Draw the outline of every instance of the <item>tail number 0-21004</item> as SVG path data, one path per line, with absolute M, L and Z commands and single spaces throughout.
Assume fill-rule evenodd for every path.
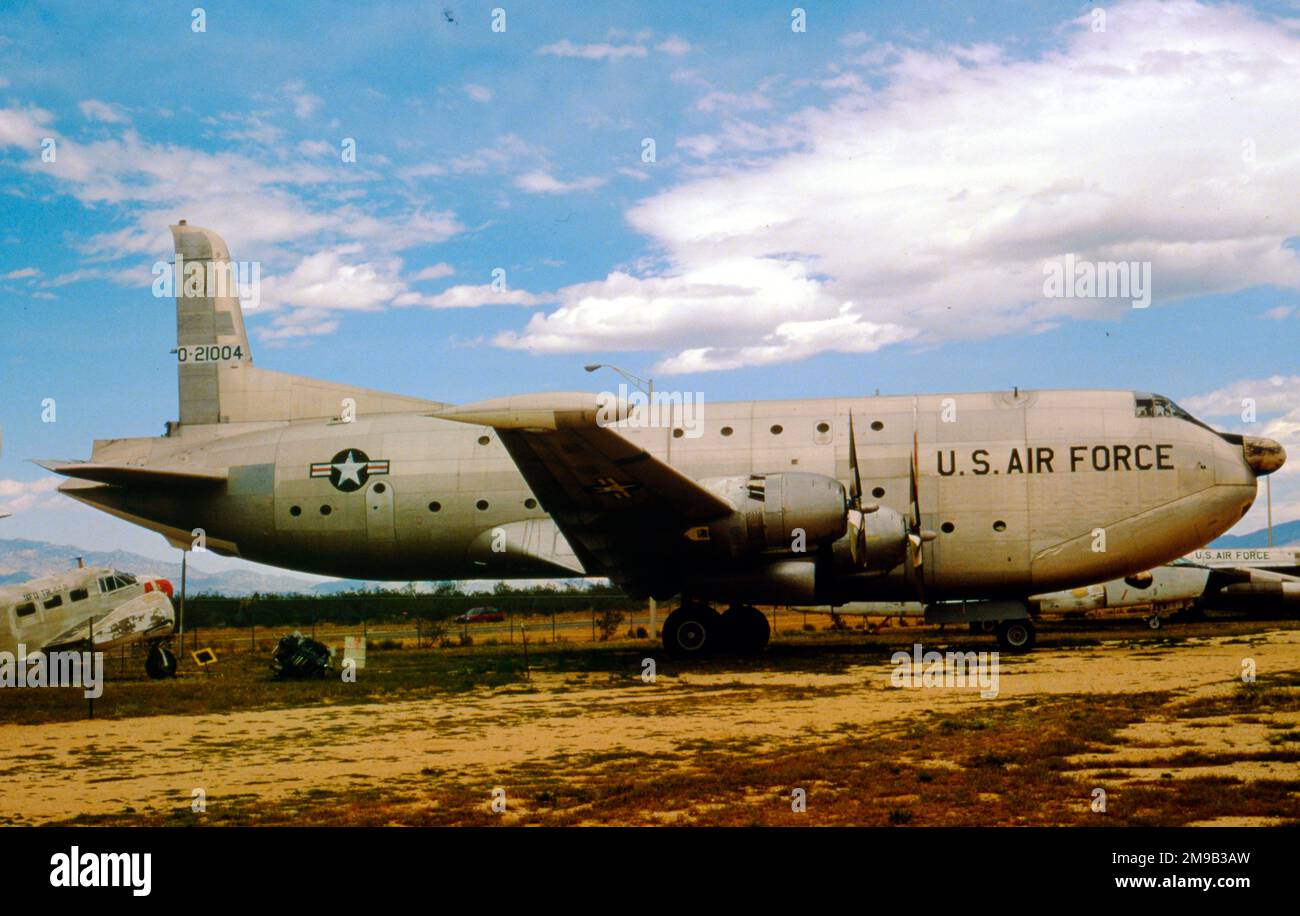
M 178 362 L 183 363 L 203 363 L 233 361 L 243 359 L 242 346 L 238 345 L 192 345 L 180 347 L 176 350 Z

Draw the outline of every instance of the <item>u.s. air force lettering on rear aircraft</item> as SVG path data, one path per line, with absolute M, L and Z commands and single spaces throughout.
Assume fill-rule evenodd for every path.
M 1116 443 L 1112 444 L 1072 445 L 1066 447 L 1059 463 L 1061 472 L 1099 471 L 1155 471 L 1174 470 L 1174 445 L 1170 443 Z M 1058 472 L 1056 448 L 1047 446 L 1012 447 L 1003 460 L 986 448 L 973 449 L 969 454 L 969 463 L 959 466 L 959 453 L 954 449 L 941 449 L 936 453 L 938 474 L 945 477 L 970 473 L 975 476 L 1006 474 L 1049 474 Z
M 1281 467 L 1286 455 L 1278 442 L 1214 430 L 1159 394 L 1119 389 L 1026 390 L 719 402 L 686 416 L 685 403 L 658 410 L 584 392 L 533 393 L 458 405 L 290 375 L 254 366 L 240 303 L 233 295 L 194 298 L 177 291 L 177 347 L 217 348 L 217 361 L 178 363 L 180 416 L 161 437 L 99 439 L 89 460 L 43 463 L 68 478 L 59 491 L 190 549 L 193 528 L 203 528 L 212 551 L 327 576 L 395 580 L 606 576 L 632 596 L 682 600 L 662 628 L 666 649 L 679 654 L 761 650 L 770 635 L 767 619 L 754 605 L 835 606 L 854 601 L 920 600 L 931 611 L 997 622 L 1004 648 L 1023 651 L 1033 643 L 1031 595 L 1120 578 L 1158 566 L 1202 546 L 1234 525 L 1255 501 L 1258 478 Z M 172 227 L 177 253 L 188 263 L 223 266 L 231 257 L 222 239 L 208 230 L 182 224 Z M 1098 528 L 1105 531 L 1106 550 L 1095 549 Z

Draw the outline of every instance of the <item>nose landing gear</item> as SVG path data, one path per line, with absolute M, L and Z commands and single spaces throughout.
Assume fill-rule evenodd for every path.
M 1033 624 L 1027 619 L 1003 620 L 997 624 L 996 633 L 999 646 L 1003 651 L 1016 654 L 1028 652 L 1033 648 L 1036 636 Z
M 154 642 L 149 647 L 145 665 L 146 674 L 152 679 L 160 679 L 174 676 L 177 668 L 177 658 L 167 645 L 161 642 Z

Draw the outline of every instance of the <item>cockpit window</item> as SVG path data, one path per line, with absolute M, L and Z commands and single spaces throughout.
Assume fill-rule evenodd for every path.
M 1142 392 L 1134 392 L 1135 404 L 1135 416 L 1139 418 L 1178 418 L 1189 422 L 1220 435 L 1225 435 L 1216 431 L 1210 426 L 1192 416 L 1170 399 L 1162 395 Z
M 122 572 L 116 572 L 115 576 L 119 583 L 119 587 L 136 584 L 137 580 L 135 576 L 131 574 Z
M 1157 394 L 1141 393 L 1135 392 L 1135 414 L 1138 418 L 1161 417 L 1174 417 L 1195 422 L 1194 418 L 1170 399 Z

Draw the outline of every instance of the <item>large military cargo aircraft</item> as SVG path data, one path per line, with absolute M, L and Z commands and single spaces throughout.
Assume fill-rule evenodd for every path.
M 607 576 L 633 595 L 684 598 L 662 629 L 671 652 L 692 656 L 726 645 L 752 652 L 767 643 L 768 623 L 752 604 L 827 605 L 859 600 L 953 601 L 963 619 L 1003 620 L 999 636 L 1008 649 L 1027 649 L 1034 639 L 1025 596 L 1120 577 L 1162 564 L 1223 534 L 1250 508 L 1259 476 L 1280 467 L 1286 455 L 1276 442 L 1217 432 L 1161 396 L 1124 390 L 1023 390 L 941 395 L 855 397 L 706 404 L 688 427 L 683 396 L 663 396 L 649 405 L 589 394 L 534 394 L 455 406 L 255 368 L 238 300 L 219 287 L 229 272 L 229 251 L 219 235 L 181 222 L 175 227 L 180 416 L 161 437 L 96 440 L 90 461 L 40 462 L 68 478 L 61 492 L 189 547 L 199 531 L 214 552 L 322 575 L 390 580 Z

